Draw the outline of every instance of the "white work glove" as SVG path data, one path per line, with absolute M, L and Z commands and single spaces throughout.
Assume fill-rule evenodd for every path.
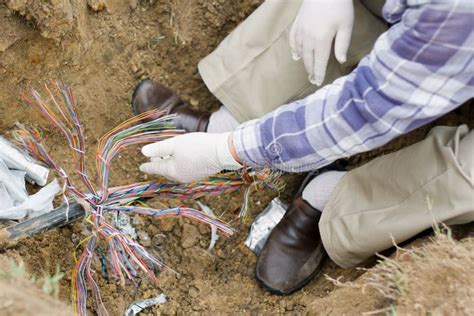
M 331 51 L 333 39 L 335 38 L 335 57 L 339 63 L 344 63 L 347 58 L 347 53 L 350 43 L 354 19 L 354 15 L 353 0 L 303 0 L 302 4 L 290 31 L 290 45 L 292 56 L 295 61 L 302 58 L 311 83 L 319 86 L 323 83 L 325 76 L 327 65 Z
M 164 176 L 166 178 L 173 181 L 182 182 L 190 182 L 205 179 L 223 170 L 236 170 L 244 167 L 234 159 L 230 151 L 229 144 L 229 139 L 230 133 L 221 133 L 217 134 L 205 133 L 189 133 L 166 140 L 147 145 L 142 148 L 142 153 L 146 156 L 151 158 L 151 162 L 145 163 L 139 167 L 142 172 Z

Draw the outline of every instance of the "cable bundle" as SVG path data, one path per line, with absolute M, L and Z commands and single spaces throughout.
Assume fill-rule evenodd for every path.
M 88 214 L 85 220 L 91 227 L 92 234 L 80 243 L 85 246 L 74 267 L 72 281 L 72 292 L 75 314 L 87 315 L 86 305 L 88 288 L 92 291 L 96 312 L 100 315 L 107 315 L 91 266 L 99 242 L 106 242 L 108 249 L 108 261 L 114 276 L 123 285 L 127 279 L 133 280 L 140 271 L 145 272 L 152 280 L 157 281 L 153 268 L 165 266 L 162 262 L 151 255 L 128 235 L 113 226 L 110 222 L 110 214 L 114 212 L 124 212 L 156 217 L 182 216 L 214 226 L 224 235 L 229 236 L 234 232 L 227 224 L 216 218 L 194 209 L 185 207 L 177 207 L 161 210 L 140 206 L 129 205 L 134 201 L 141 198 L 158 196 L 164 198 L 195 199 L 205 195 L 218 195 L 246 187 L 245 198 L 240 216 L 244 217 L 248 206 L 248 193 L 251 187 L 266 181 L 274 186 L 281 186 L 272 172 L 259 174 L 246 172 L 244 176 L 236 173 L 224 173 L 203 181 L 188 183 L 170 183 L 159 180 L 136 183 L 109 189 L 110 166 L 116 156 L 128 147 L 161 141 L 181 134 L 185 131 L 175 129 L 173 122 L 174 115 L 164 116 L 162 112 L 154 111 L 148 112 L 126 121 L 110 131 L 100 139 L 96 153 L 95 161 L 100 191 L 95 187 L 88 176 L 86 168 L 86 153 L 83 129 L 77 116 L 76 105 L 71 89 L 61 82 L 52 81 L 50 86 L 44 85 L 49 101 L 45 102 L 38 91 L 32 90 L 32 99 L 25 97 L 25 101 L 38 111 L 59 130 L 68 142 L 76 165 L 74 171 L 88 192 L 80 191 L 66 172 L 48 153 L 38 130 L 21 127 L 17 132 L 17 138 L 31 155 L 56 172 L 64 184 L 63 192 L 66 204 L 68 200 L 66 194 L 84 206 Z

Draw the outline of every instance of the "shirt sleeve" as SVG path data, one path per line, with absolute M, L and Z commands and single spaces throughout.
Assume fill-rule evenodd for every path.
M 470 0 L 441 0 L 435 1 L 423 0 L 388 0 L 384 10 L 384 15 L 388 21 L 395 24 L 386 32 L 380 36 L 370 54 L 363 59 L 352 73 L 322 88 L 304 99 L 282 106 L 258 120 L 249 121 L 239 126 L 233 134 L 234 145 L 241 160 L 247 165 L 254 167 L 269 167 L 291 172 L 299 172 L 320 168 L 338 159 L 376 148 L 399 136 L 427 123 L 452 110 L 474 96 L 474 37 L 473 32 L 474 11 Z

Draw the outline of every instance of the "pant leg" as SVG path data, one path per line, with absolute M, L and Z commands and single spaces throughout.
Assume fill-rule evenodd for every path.
M 223 40 L 216 50 L 202 60 L 198 65 L 201 76 L 208 88 L 228 109 L 236 119 L 241 122 L 260 117 L 282 105 L 305 96 L 316 91 L 317 87 L 309 83 L 307 74 L 302 61 L 292 61 L 289 43 L 289 32 L 296 15 L 300 7 L 301 0 L 267 0 L 251 15 Z M 355 23 L 347 62 L 340 66 L 331 53 L 324 84 L 329 83 L 351 71 L 363 56 L 369 53 L 379 35 L 387 29 L 386 24 L 367 10 L 359 1 L 355 1 Z
M 357 264 L 377 253 L 393 246 L 392 235 L 396 243 L 402 242 L 431 227 L 435 221 L 450 224 L 461 224 L 474 221 L 474 180 L 472 176 L 474 167 L 474 131 L 469 132 L 466 124 L 458 127 L 434 127 L 425 140 L 391 154 L 376 159 L 363 166 L 349 172 L 343 177 L 334 190 L 323 212 L 319 227 L 324 246 L 332 260 L 342 267 L 349 267 Z

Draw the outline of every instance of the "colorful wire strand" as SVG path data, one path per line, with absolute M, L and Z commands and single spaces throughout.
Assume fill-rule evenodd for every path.
M 109 188 L 110 167 L 115 157 L 128 147 L 161 141 L 181 134 L 185 131 L 175 129 L 173 122 L 174 116 L 155 111 L 145 113 L 124 122 L 104 135 L 99 141 L 95 161 L 100 191 L 91 182 L 86 170 L 86 153 L 83 129 L 77 115 L 76 105 L 71 89 L 60 81 L 53 81 L 44 87 L 49 99 L 46 103 L 37 90 L 32 90 L 32 97 L 24 100 L 45 117 L 66 138 L 76 162 L 75 173 L 86 188 L 87 192 L 80 191 L 64 169 L 49 155 L 38 130 L 21 126 L 17 132 L 17 138 L 31 155 L 56 172 L 64 183 L 64 196 L 67 204 L 68 195 L 83 205 L 87 211 L 86 223 L 90 224 L 91 235 L 81 242 L 85 246 L 74 267 L 72 279 L 72 296 L 75 315 L 87 315 L 87 297 L 88 289 L 92 292 L 95 310 L 98 315 L 109 315 L 102 301 L 98 285 L 94 277 L 93 261 L 98 243 L 105 243 L 108 248 L 108 261 L 113 275 L 123 286 L 128 278 L 133 281 L 140 271 L 145 272 L 151 280 L 156 281 L 154 268 L 164 268 L 164 263 L 150 255 L 145 249 L 128 235 L 111 224 L 109 213 L 114 212 L 123 212 L 155 217 L 181 216 L 214 226 L 223 234 L 229 237 L 233 232 L 232 228 L 221 220 L 194 209 L 185 207 L 177 207 L 161 210 L 140 206 L 129 205 L 132 201 L 150 197 L 188 199 L 195 199 L 203 196 L 224 194 L 246 187 L 245 196 L 240 215 L 244 219 L 248 209 L 248 198 L 251 187 L 258 187 L 264 184 L 278 189 L 282 184 L 278 179 L 278 174 L 266 172 L 223 173 L 204 181 L 189 183 L 170 183 L 160 180 L 135 183 L 119 187 Z

